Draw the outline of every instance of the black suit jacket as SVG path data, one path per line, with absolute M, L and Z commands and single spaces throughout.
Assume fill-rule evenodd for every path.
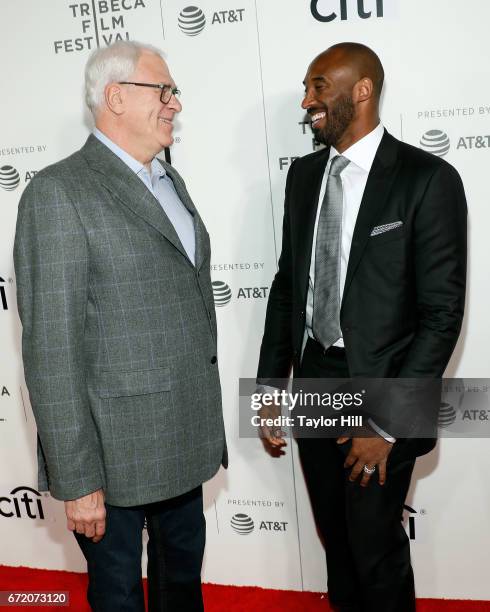
M 441 377 L 446 367 L 459 335 L 464 311 L 466 268 L 466 202 L 462 182 L 456 170 L 442 159 L 399 141 L 385 132 L 371 168 L 354 230 L 340 314 L 341 326 L 351 377 L 396 378 Z M 257 377 L 262 380 L 288 377 L 292 366 L 298 369 L 305 327 L 305 315 L 314 226 L 322 179 L 329 156 L 329 150 L 325 149 L 295 160 L 289 171 L 286 186 L 282 249 L 277 272 L 270 293 Z M 402 220 L 403 225 L 375 236 L 370 235 L 374 227 Z

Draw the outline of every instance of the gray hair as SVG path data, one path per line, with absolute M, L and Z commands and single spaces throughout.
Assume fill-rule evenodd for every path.
M 94 50 L 88 59 L 85 70 L 85 98 L 87 105 L 94 116 L 103 103 L 104 99 L 104 89 L 108 83 L 121 81 L 130 80 L 135 71 L 139 58 L 144 51 L 153 53 L 163 58 L 162 51 L 153 46 L 132 41 L 118 41 L 106 47 Z

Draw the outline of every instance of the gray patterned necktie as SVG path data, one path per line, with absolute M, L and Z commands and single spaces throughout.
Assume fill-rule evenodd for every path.
M 313 314 L 313 320 L 312 325 L 314 337 L 321 343 L 325 350 L 341 337 L 340 320 L 340 268 L 343 195 L 342 183 L 340 174 L 350 162 L 347 158 L 338 155 L 333 157 L 331 163 L 318 223 L 315 251 L 315 268 Z

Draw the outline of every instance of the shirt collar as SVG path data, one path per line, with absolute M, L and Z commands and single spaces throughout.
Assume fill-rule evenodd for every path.
M 376 128 L 352 145 L 341 154 L 353 163 L 368 173 L 370 172 L 377 150 L 384 134 L 384 127 L 380 122 Z M 339 155 L 338 151 L 333 146 L 330 148 L 329 161 L 335 156 Z
M 149 175 L 148 171 L 144 164 L 135 159 L 115 143 L 107 136 L 97 128 L 94 128 L 93 133 L 96 138 L 105 145 L 131 169 L 136 174 L 141 177 L 143 175 Z M 153 158 L 151 165 L 151 170 L 152 176 L 156 175 L 160 178 L 166 174 L 165 170 L 157 158 Z
M 151 166 L 151 170 L 152 176 L 157 176 L 161 178 L 166 175 L 166 172 L 164 168 L 158 159 L 156 157 L 152 159 Z

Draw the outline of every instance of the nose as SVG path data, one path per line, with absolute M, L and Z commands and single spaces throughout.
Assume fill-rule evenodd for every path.
M 307 89 L 305 92 L 304 97 L 301 103 L 301 107 L 305 110 L 308 110 L 309 107 L 313 106 L 313 103 L 314 99 L 311 92 L 311 89 Z
M 180 113 L 182 109 L 182 105 L 179 99 L 174 95 L 172 95 L 169 102 L 167 103 L 167 107 L 171 109 L 176 113 Z

